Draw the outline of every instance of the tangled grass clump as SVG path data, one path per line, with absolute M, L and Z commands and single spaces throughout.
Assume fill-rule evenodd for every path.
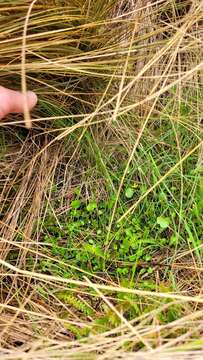
M 12 115 L 0 123 L 1 172 L 0 176 L 1 238 L 0 257 L 1 275 L 0 310 L 0 359 L 101 359 L 148 359 L 154 352 L 157 359 L 171 359 L 202 358 L 202 215 L 202 133 L 203 95 L 202 30 L 203 8 L 201 1 L 157 0 L 153 1 L 137 0 L 126 1 L 116 0 L 50 0 L 42 1 L 0 0 L 0 84 L 8 87 L 34 90 L 39 98 L 39 104 L 32 114 Z

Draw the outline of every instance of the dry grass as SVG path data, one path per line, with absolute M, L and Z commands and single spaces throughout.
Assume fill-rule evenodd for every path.
M 0 131 L 2 151 L 0 177 L 1 194 L 0 198 L 1 216 L 0 226 L 1 246 L 0 337 L 1 341 L 0 360 L 99 359 L 125 359 L 148 360 L 153 352 L 156 359 L 202 359 L 202 315 L 202 267 L 197 261 L 193 250 L 178 250 L 173 262 L 172 273 L 178 284 L 177 293 L 123 288 L 107 276 L 94 275 L 77 268 L 84 280 L 69 279 L 40 272 L 38 265 L 40 259 L 47 258 L 58 266 L 62 263 L 45 251 L 41 238 L 41 225 L 50 206 L 57 219 L 53 198 L 53 186 L 60 188 L 61 212 L 66 205 L 66 196 L 83 178 L 83 173 L 94 167 L 88 157 L 84 159 L 83 141 L 88 128 L 100 149 L 110 145 L 114 156 L 118 145 L 126 149 L 126 167 L 116 193 L 116 199 L 107 236 L 115 220 L 115 215 L 119 199 L 130 164 L 135 160 L 141 140 L 153 137 L 153 118 L 160 117 L 166 106 L 165 98 L 170 99 L 173 110 L 168 121 L 187 130 L 196 140 L 183 155 L 177 141 L 177 149 L 180 153 L 179 161 L 165 172 L 129 209 L 122 217 L 131 212 L 193 154 L 198 154 L 198 167 L 202 162 L 202 106 L 200 94 L 203 81 L 202 45 L 203 39 L 202 32 L 203 6 L 202 1 L 178 1 L 170 0 L 150 1 L 140 0 L 118 1 L 52 0 L 42 1 L 0 0 L 0 84 L 24 90 L 29 88 L 37 92 L 40 102 L 31 119 L 25 106 L 25 116 L 11 116 L 2 122 Z M 56 293 L 66 289 L 84 300 L 90 297 L 109 307 L 120 319 L 120 325 L 111 330 L 79 340 L 72 339 L 69 325 L 81 328 L 91 327 L 94 318 L 101 316 L 99 307 L 94 309 L 95 315 L 83 317 L 57 298 Z M 129 322 L 115 304 L 115 293 L 135 294 L 137 302 L 149 303 L 153 301 L 157 307 Z M 182 317 L 167 324 L 160 324 L 157 315 L 175 304 L 181 304 Z M 190 95 L 193 99 L 193 114 L 186 121 L 177 115 L 176 104 L 187 102 Z M 98 197 L 106 196 L 106 186 L 101 179 Z M 86 197 L 90 196 L 92 176 L 85 185 Z M 33 127 L 29 132 L 24 126 Z M 162 299 L 168 300 L 163 305 Z

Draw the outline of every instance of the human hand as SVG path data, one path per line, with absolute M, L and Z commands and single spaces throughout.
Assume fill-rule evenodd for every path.
M 11 90 L 6 88 L 2 86 L 0 86 L 0 120 L 6 116 L 11 113 L 23 113 L 24 109 L 24 104 L 25 98 L 23 94 L 17 91 Z M 30 111 L 36 104 L 37 102 L 37 97 L 35 93 L 28 90 L 27 95 L 27 97 L 28 107 Z

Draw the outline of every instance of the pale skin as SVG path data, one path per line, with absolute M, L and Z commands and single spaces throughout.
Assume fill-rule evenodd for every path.
M 0 86 L 0 119 L 1 119 L 5 118 L 8 114 L 13 113 L 13 114 L 22 113 L 24 112 L 24 104 L 26 100 L 25 96 L 20 92 L 5 88 L 6 87 Z M 37 103 L 37 97 L 35 93 L 30 91 L 28 91 L 26 95 L 29 110 L 31 111 L 33 108 Z

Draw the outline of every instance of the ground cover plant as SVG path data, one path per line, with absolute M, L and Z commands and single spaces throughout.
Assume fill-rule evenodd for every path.
M 31 115 L 31 123 L 28 115 L 12 115 L 0 122 L 1 175 L 0 262 L 1 270 L 0 315 L 0 360 L 13 359 L 149 359 L 153 352 L 158 359 L 203 359 L 202 340 L 202 266 L 203 154 L 202 135 L 203 95 L 202 30 L 203 6 L 202 1 L 157 0 L 153 1 L 137 0 L 126 1 L 108 0 L 50 0 L 42 1 L 0 0 L 0 84 L 9 87 L 35 90 L 39 98 L 38 106 Z

